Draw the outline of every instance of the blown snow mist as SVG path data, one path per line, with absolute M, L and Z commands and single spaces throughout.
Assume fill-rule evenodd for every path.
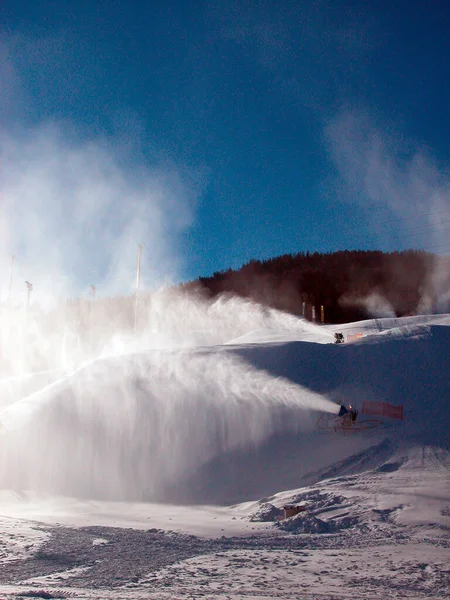
M 25 324 L 24 310 L 9 310 L 0 315 L 0 341 L 7 359 L 2 366 L 8 376 L 34 372 L 71 370 L 97 357 L 121 354 L 142 349 L 187 347 L 228 343 L 255 330 L 289 331 L 302 335 L 307 331 L 316 332 L 317 326 L 295 316 L 232 295 L 222 295 L 210 301 L 197 292 L 182 292 L 166 287 L 150 293 L 142 293 L 139 298 L 136 335 L 134 329 L 135 300 L 133 296 L 109 298 L 99 297 L 94 301 L 86 299 L 61 305 L 50 312 L 31 311 Z M 5 403 L 1 396 L 0 405 Z
M 255 447 L 277 433 L 307 431 L 314 427 L 316 411 L 335 412 L 336 405 L 329 400 L 281 378 L 275 378 L 263 371 L 259 371 L 225 351 L 204 351 L 155 352 L 98 360 L 63 379 L 3 410 L 0 419 L 3 425 L 1 474 L 3 487 L 37 490 L 90 498 L 149 500 L 163 500 L 167 488 L 193 473 L 215 457 L 239 448 Z

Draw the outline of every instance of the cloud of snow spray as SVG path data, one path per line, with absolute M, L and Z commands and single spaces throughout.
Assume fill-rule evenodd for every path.
M 54 303 L 58 297 L 73 294 L 84 288 L 87 294 L 90 283 L 98 285 L 102 294 L 133 291 L 138 241 L 143 244 L 146 261 L 145 277 L 152 282 L 163 282 L 169 273 L 175 275 L 180 264 L 177 253 L 177 235 L 191 224 L 193 190 L 189 190 L 189 183 L 175 167 L 160 165 L 149 167 L 134 163 L 122 146 L 106 139 L 74 141 L 59 126 L 51 125 L 34 129 L 26 135 L 1 132 L 2 175 L 1 188 L 1 219 L 2 297 L 5 301 L 9 294 L 11 254 L 16 254 L 11 294 L 14 305 L 24 306 L 26 298 L 25 278 L 34 283 L 33 298 L 38 304 Z
M 367 114 L 355 111 L 341 113 L 328 123 L 325 132 L 330 151 L 339 173 L 339 188 L 342 192 L 342 197 L 358 203 L 369 211 L 371 232 L 381 248 L 422 248 L 438 254 L 449 254 L 448 232 L 450 221 L 450 178 L 448 173 L 440 170 L 431 157 L 420 148 L 412 150 L 394 136 L 381 131 Z M 450 293 L 448 283 L 448 259 L 438 256 L 434 261 L 422 293 L 419 312 L 447 311 L 450 305 Z M 386 316 L 393 312 L 387 301 L 376 297 L 360 299 L 360 303 L 365 305 L 369 313 L 375 316 Z M 356 228 L 353 233 L 356 244 L 360 241 Z M 398 273 L 398 277 L 408 278 L 408 273 Z
M 161 281 L 177 272 L 177 234 L 190 223 L 192 192 L 178 173 L 140 168 L 133 174 L 120 149 L 100 140 L 88 142 L 70 141 L 57 126 L 35 129 L 30 136 L 3 134 L 1 144 L 5 173 L 1 183 L 2 199 L 0 221 L 3 233 L 0 250 L 2 271 L 1 341 L 2 345 L 1 413 L 2 433 L 1 481 L 4 487 L 39 489 L 88 497 L 129 498 L 163 498 L 165 490 L 218 455 L 264 442 L 275 432 L 308 429 L 313 425 L 312 411 L 335 411 L 336 405 L 287 381 L 256 370 L 224 352 L 204 353 L 186 351 L 131 354 L 141 349 L 182 347 L 225 343 L 255 329 L 285 329 L 302 331 L 311 326 L 288 315 L 228 296 L 210 302 L 192 293 L 185 295 L 166 288 L 139 296 L 136 335 L 134 331 L 135 304 L 133 296 L 117 296 L 117 290 L 129 292 L 134 284 L 137 240 L 142 241 L 146 251 L 142 267 L 143 283 Z M 77 302 L 60 301 L 93 281 L 97 287 L 96 299 L 87 297 Z M 11 295 L 9 299 L 9 269 L 12 249 L 16 255 Z M 27 314 L 25 279 L 33 283 L 32 301 Z
M 92 300 L 89 296 L 90 284 L 95 285 L 98 295 L 104 298 L 119 293 L 131 293 L 135 285 L 138 242 L 143 244 L 142 283 L 160 284 L 176 274 L 180 266 L 178 247 L 179 234 L 191 223 L 195 190 L 191 180 L 173 166 L 159 165 L 148 167 L 135 163 L 121 145 L 107 140 L 75 141 L 58 126 L 38 127 L 27 134 L 1 131 L 0 146 L 2 165 L 0 219 L 0 289 L 2 304 L 0 308 L 2 372 L 12 374 L 72 365 L 76 347 L 80 358 L 85 352 L 84 334 L 101 315 L 92 311 Z M 122 307 L 118 301 L 110 316 L 120 323 Z M 24 281 L 32 282 L 30 310 L 27 314 L 27 288 Z M 81 290 L 82 300 L 67 304 L 68 298 L 78 296 Z M 133 324 L 133 313 L 121 320 Z
M 222 344 L 255 330 L 296 333 L 300 337 L 317 327 L 293 316 L 231 296 L 210 301 L 193 294 L 183 294 L 167 288 L 151 294 L 146 305 L 142 298 L 139 305 L 138 331 L 136 335 L 115 320 L 114 300 L 95 305 L 95 346 L 90 345 L 91 335 L 82 343 L 71 345 L 67 338 L 59 339 L 56 330 L 52 339 L 65 345 L 65 358 L 73 365 L 86 364 L 65 377 L 66 366 L 54 362 L 52 370 L 4 378 L 0 383 L 2 406 L 10 405 L 0 414 L 3 454 L 2 485 L 17 488 L 32 488 L 87 497 L 164 499 L 165 490 L 196 471 L 210 460 L 236 449 L 254 448 L 277 433 L 309 430 L 315 426 L 318 411 L 337 412 L 337 405 L 323 397 L 283 379 L 255 369 L 217 344 Z M 51 366 L 54 354 L 50 352 L 47 366 Z M 133 316 L 134 304 L 127 305 Z
M 322 396 L 252 367 L 225 350 L 198 350 L 162 351 L 98 360 L 26 399 L 13 404 L 2 412 L 2 481 L 4 486 L 16 489 L 34 489 L 79 496 L 115 499 L 164 499 L 165 490 L 191 475 L 213 458 L 239 448 L 253 448 L 266 441 L 275 433 L 307 431 L 314 427 L 318 411 L 336 412 L 336 404 Z
M 393 308 L 386 298 L 384 298 L 381 294 L 374 292 L 363 298 L 352 296 L 345 297 L 340 300 L 341 305 L 358 306 L 364 308 L 368 315 L 375 318 L 396 317 L 395 312 Z
M 198 175 L 165 163 L 143 164 L 125 143 L 112 139 L 82 139 L 67 127 L 52 123 L 33 128 L 1 128 L 0 145 L 2 164 L 0 219 L 0 401 L 5 408 L 1 413 L 1 485 L 111 498 L 162 498 L 167 487 L 222 453 L 262 442 L 278 431 L 295 431 L 312 426 L 311 410 L 335 411 L 336 405 L 291 383 L 258 371 L 224 352 L 160 351 L 132 354 L 141 349 L 223 343 L 259 328 L 306 328 L 292 317 L 231 298 L 211 302 L 167 290 L 138 296 L 137 331 L 134 335 L 135 303 L 132 293 L 135 281 L 137 243 L 143 243 L 142 289 L 175 279 L 179 265 L 179 235 L 193 219 L 193 202 L 198 190 Z M 26 280 L 34 284 L 28 312 Z M 13 71 L 12 93 L 20 84 L 20 77 Z M 10 288 L 11 253 L 15 254 L 12 284 Z M 95 299 L 89 296 L 90 283 L 97 287 Z M 68 297 L 82 296 L 80 300 L 67 302 Z

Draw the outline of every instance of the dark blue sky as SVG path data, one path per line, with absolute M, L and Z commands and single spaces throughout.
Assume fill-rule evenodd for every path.
M 396 249 L 419 246 L 447 253 L 450 249 L 433 215 L 450 222 L 449 180 L 450 100 L 450 4 L 445 0 L 259 2 L 81 1 L 76 2 L 4 0 L 0 7 L 1 35 L 21 83 L 7 112 L 7 126 L 32 126 L 50 119 L 68 123 L 77 137 L 122 136 L 134 139 L 135 162 L 142 164 L 163 158 L 194 173 L 200 192 L 193 226 L 183 233 L 181 248 L 186 257 L 184 279 L 239 265 L 253 258 L 266 258 L 287 252 L 365 248 Z

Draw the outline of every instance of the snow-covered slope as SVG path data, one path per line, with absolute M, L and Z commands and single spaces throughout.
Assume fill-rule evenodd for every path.
M 113 577 L 105 562 L 113 538 L 116 548 L 143 543 L 136 530 L 154 530 L 155 542 L 165 549 L 169 541 L 156 531 L 172 529 L 177 550 L 159 561 L 146 554 L 121 555 L 130 570 L 136 569 L 135 588 L 144 597 L 162 593 L 170 580 L 170 597 L 182 597 L 184 587 L 201 592 L 189 573 L 215 572 L 224 586 L 207 590 L 215 597 L 229 592 L 241 597 L 263 597 L 255 588 L 257 579 L 270 597 L 288 597 L 302 581 L 319 597 L 385 597 L 393 592 L 385 577 L 398 577 L 391 568 L 397 556 L 401 566 L 400 597 L 446 597 L 448 578 L 444 557 L 450 558 L 450 410 L 450 315 L 371 320 L 329 328 L 296 320 L 275 319 L 221 345 L 164 350 L 144 350 L 126 355 L 97 359 L 68 374 L 43 374 L 26 380 L 31 393 L 20 398 L 16 382 L 0 415 L 2 444 L 0 513 L 6 518 L 32 519 L 66 526 L 30 543 L 32 548 L 42 543 L 47 556 L 63 553 L 63 538 L 70 549 L 74 539 L 65 527 L 87 525 L 95 529 L 78 531 L 76 539 L 95 548 L 96 560 L 87 549 L 79 561 L 67 561 L 69 588 L 86 590 L 94 585 L 102 589 L 102 597 L 141 597 L 124 594 L 133 581 L 127 575 L 120 584 L 122 596 L 115 596 Z M 318 416 L 324 412 L 335 414 L 341 402 L 359 407 L 364 399 L 404 405 L 404 421 L 385 421 L 376 430 L 345 436 L 315 428 Z M 0 577 L 11 583 L 11 595 L 17 591 L 12 582 L 40 574 L 27 585 L 55 587 L 55 580 L 45 574 L 57 572 L 57 564 L 49 558 L 44 569 L 32 552 L 31 567 L 17 566 L 17 580 L 3 570 Z M 337 585 L 339 569 L 332 557 L 337 552 L 376 571 L 376 578 L 349 571 Z M 286 503 L 305 503 L 308 512 L 279 523 L 274 520 Z M 270 578 L 258 577 L 248 560 L 270 565 Z M 333 344 L 335 331 L 343 332 L 346 344 Z M 303 552 L 303 558 L 290 566 L 288 554 Z M 132 527 L 127 536 L 110 527 Z M 238 578 L 233 567 L 246 565 Z M 156 577 L 145 575 L 145 569 L 159 573 Z M 276 564 L 285 566 L 284 579 Z
M 86 497 L 138 500 L 229 503 L 273 493 L 282 488 L 298 487 L 307 475 L 371 445 L 378 437 L 393 433 L 408 439 L 447 445 L 450 421 L 446 407 L 449 400 L 449 375 L 446 367 L 450 345 L 450 328 L 446 324 L 448 317 L 430 318 L 428 322 L 423 318 L 379 320 L 379 332 L 375 334 L 373 322 L 341 326 L 344 332 L 358 328 L 367 335 L 349 344 L 322 343 L 325 336 L 333 340 L 330 330 L 300 321 L 298 329 L 309 340 L 311 335 L 322 342 L 291 341 L 292 331 L 271 331 L 278 341 L 269 336 L 261 343 L 233 343 L 221 346 L 165 351 L 151 350 L 125 356 L 99 359 L 4 408 L 0 416 L 3 427 L 2 480 L 12 486 Z M 321 411 L 334 411 L 340 403 L 350 403 L 359 408 L 364 398 L 405 405 L 405 422 L 385 425 L 372 435 L 363 434 L 344 439 L 317 432 L 315 425 Z

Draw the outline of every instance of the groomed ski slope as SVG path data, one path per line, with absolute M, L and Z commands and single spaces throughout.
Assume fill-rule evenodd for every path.
M 450 315 L 396 319 L 379 319 L 332 327 L 317 326 L 299 319 L 287 329 L 262 326 L 220 345 L 145 351 L 99 359 L 55 380 L 21 399 L 11 397 L 2 410 L 2 488 L 0 507 L 4 544 L 0 581 L 6 595 L 31 590 L 61 590 L 72 597 L 133 598 L 179 598 L 191 596 L 257 598 L 311 597 L 324 598 L 450 598 L 449 574 L 450 544 L 450 377 L 449 373 Z M 320 411 L 334 411 L 342 401 L 360 407 L 364 398 L 405 405 L 405 421 L 385 421 L 376 431 L 344 436 L 315 430 Z M 308 512 L 282 522 L 274 521 L 285 503 L 305 503 Z M 333 345 L 334 331 L 364 334 L 359 340 Z

